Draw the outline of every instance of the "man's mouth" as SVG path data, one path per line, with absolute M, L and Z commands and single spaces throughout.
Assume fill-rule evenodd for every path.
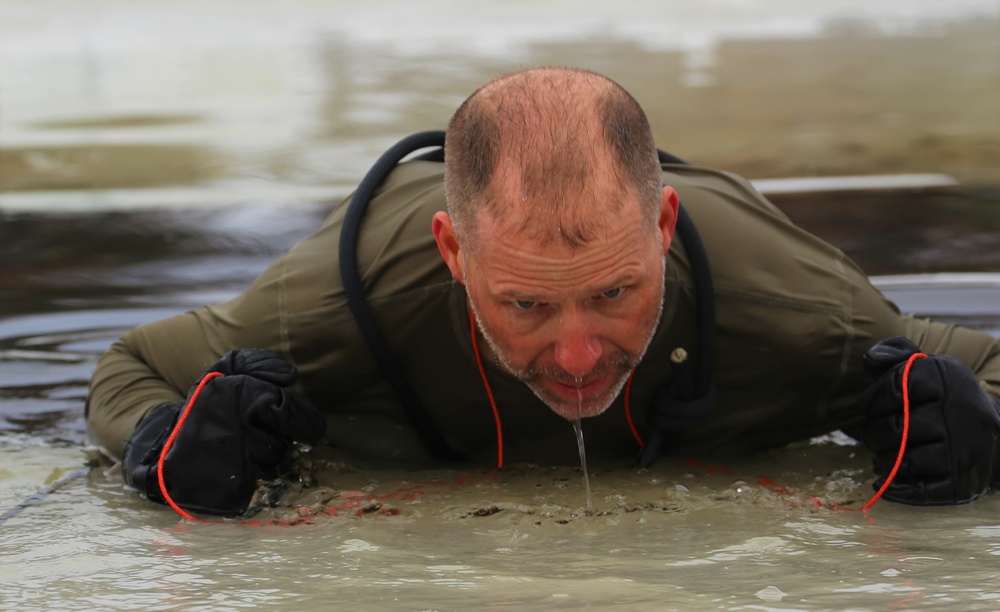
M 547 380 L 552 384 L 548 385 L 555 390 L 559 395 L 569 399 L 580 398 L 586 398 L 601 391 L 607 382 L 609 374 L 605 374 L 577 381 L 570 381 L 551 379 Z

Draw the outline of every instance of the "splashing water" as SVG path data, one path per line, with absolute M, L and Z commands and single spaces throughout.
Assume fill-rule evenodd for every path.
M 586 459 L 585 445 L 580 415 L 582 414 L 582 392 L 579 386 L 577 387 L 578 401 L 578 417 L 572 421 L 573 426 L 576 434 L 580 458 L 583 471 L 583 477 L 586 495 L 587 507 L 588 512 L 593 510 L 592 504 L 591 491 L 589 481 L 589 476 Z M 577 378 L 575 382 L 579 385 L 581 379 Z

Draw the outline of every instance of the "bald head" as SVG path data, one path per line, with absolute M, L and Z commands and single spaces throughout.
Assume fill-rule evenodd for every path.
M 618 213 L 628 194 L 637 197 L 653 229 L 659 210 L 661 181 L 654 143 L 648 121 L 636 101 L 616 83 L 593 72 L 560 68 L 541 68 L 505 75 L 483 86 L 465 101 L 452 118 L 447 132 L 445 178 L 448 206 L 457 232 L 467 247 L 473 246 L 479 216 L 485 213 L 543 241 L 560 239 L 573 246 L 585 245 L 599 229 L 605 215 Z

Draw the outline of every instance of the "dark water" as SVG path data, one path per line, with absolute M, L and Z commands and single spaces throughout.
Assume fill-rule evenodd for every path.
M 77 445 L 85 441 L 83 406 L 87 382 L 101 353 L 119 334 L 138 324 L 222 300 L 242 290 L 269 262 L 320 225 L 334 202 L 306 202 L 296 205 L 233 206 L 200 210 L 65 215 L 45 214 L 10 214 L 0 217 L 0 393 L 0 430 L 30 434 L 52 443 Z M 1000 273 L 1000 191 L 934 190 L 910 192 L 852 193 L 775 196 L 771 198 L 800 225 L 838 245 L 872 275 L 972 272 Z M 988 330 L 1000 330 L 1000 303 L 968 303 L 968 295 L 939 290 L 935 301 L 899 293 L 904 306 Z
M 943 189 L 913 192 L 844 192 L 811 197 L 805 196 L 775 195 L 769 198 L 801 226 L 841 248 L 870 275 L 958 272 L 1000 272 L 1000 189 Z
M 239 292 L 276 257 L 320 224 L 330 205 L 304 203 L 293 206 L 226 207 L 208 211 L 155 212 L 84 215 L 25 214 L 0 216 L 0 345 L 0 430 L 28 433 L 54 443 L 79 444 L 84 442 L 83 404 L 88 380 L 101 353 L 123 332 L 136 325 L 224 299 Z

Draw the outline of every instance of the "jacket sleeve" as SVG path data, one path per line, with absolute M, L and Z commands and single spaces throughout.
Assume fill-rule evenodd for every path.
M 91 381 L 85 412 L 91 442 L 97 444 L 105 454 L 119 460 L 123 445 L 142 418 L 158 405 L 183 399 L 187 394 L 187 390 L 197 377 L 221 356 L 207 349 L 202 337 L 196 333 L 197 318 L 192 312 L 135 328 L 114 343 L 100 360 Z
M 317 251 L 329 250 L 337 232 L 325 225 L 321 230 L 301 243 L 269 266 L 244 292 L 230 300 L 136 327 L 116 341 L 101 359 L 92 378 L 85 412 L 90 439 L 110 456 L 118 459 L 125 442 L 141 419 L 158 405 L 183 399 L 202 374 L 231 349 L 262 348 L 275 352 L 301 369 L 291 337 L 306 345 L 315 339 L 299 324 L 303 311 L 312 312 L 313 319 L 329 320 L 339 301 L 324 297 L 338 290 L 339 279 L 328 262 L 313 255 Z M 326 348 L 348 349 L 345 342 L 333 338 Z
M 685 433 L 685 445 L 731 453 L 755 452 L 838 429 L 855 430 L 864 424 L 864 415 L 857 405 L 858 396 L 873 382 L 863 368 L 863 355 L 873 344 L 893 336 L 907 336 L 926 352 L 953 356 L 968 365 L 987 392 L 997 396 L 1000 391 L 1000 341 L 984 332 L 905 315 L 875 287 L 861 269 L 838 249 L 790 223 L 784 215 L 740 177 L 689 167 L 671 167 L 664 183 L 676 186 L 709 251 L 716 298 L 717 337 L 714 368 L 720 398 L 710 419 Z
M 340 230 L 346 206 L 335 208 L 322 227 L 276 261 L 242 293 L 229 301 L 140 326 L 128 332 L 102 357 L 92 378 L 85 412 L 90 438 L 110 456 L 119 457 L 123 445 L 141 419 L 158 405 L 184 398 L 197 379 L 224 354 L 234 348 L 265 348 L 278 354 L 297 367 L 300 379 L 293 390 L 310 398 L 320 409 L 329 412 L 334 404 L 380 382 L 381 376 L 346 304 L 337 256 Z M 379 322 L 399 335 L 420 322 L 409 315 L 430 304 L 427 287 L 448 287 L 451 278 L 441 261 L 429 229 L 432 215 L 445 207 L 440 163 L 410 162 L 397 168 L 368 208 L 363 239 L 359 244 L 358 261 L 369 303 L 380 312 L 395 312 L 394 318 Z
M 309 293 L 304 287 L 289 298 L 288 284 L 293 282 L 293 267 L 300 275 L 322 267 L 322 262 L 313 262 L 309 271 L 297 266 L 303 245 L 315 241 L 327 242 L 332 232 L 321 230 L 271 264 L 244 292 L 230 300 L 136 327 L 117 340 L 100 360 L 92 377 L 85 411 L 89 436 L 108 456 L 119 458 L 123 445 L 141 419 L 158 405 L 183 399 L 202 374 L 232 348 L 267 348 L 295 364 L 285 340 L 289 335 L 288 301 Z M 328 285 L 332 282 L 328 273 L 322 282 Z
M 984 390 L 1000 400 L 1000 340 L 982 332 L 961 326 L 932 321 L 927 319 L 908 317 L 904 334 L 925 352 L 952 356 L 966 364 L 975 374 Z

